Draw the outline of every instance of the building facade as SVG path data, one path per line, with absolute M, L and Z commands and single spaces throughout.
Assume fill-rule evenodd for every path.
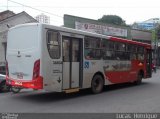
M 151 18 L 151 19 L 141 22 L 137 22 L 132 25 L 132 28 L 135 29 L 148 30 L 152 30 L 156 28 L 156 26 L 157 28 L 160 23 L 160 18 Z
M 149 43 L 151 44 L 152 38 L 152 32 L 150 31 L 142 30 L 132 29 L 131 27 L 127 26 L 121 26 L 117 25 L 109 24 L 102 23 L 96 20 L 90 19 L 74 16 L 68 15 L 64 15 L 64 26 L 67 27 L 76 29 L 83 30 L 91 32 L 99 33 L 104 35 L 108 35 L 118 37 L 124 38 L 128 39 L 142 42 Z
M 131 29 L 131 34 L 132 40 L 136 41 L 143 42 L 147 43 L 152 44 L 152 32 L 150 31 L 144 30 L 146 31 L 143 30 Z
M 0 21 L 14 15 L 16 14 L 9 10 L 5 10 L 7 11 L 0 12 Z
M 50 24 L 50 17 L 46 15 L 42 14 L 37 16 L 36 15 L 36 19 L 39 23 L 43 23 Z
M 64 15 L 64 26 L 67 27 L 81 30 L 90 31 L 88 32 L 93 32 L 101 34 L 114 36 L 119 37 L 131 39 L 130 28 L 131 27 L 125 26 L 120 26 L 112 24 L 107 24 L 100 22 L 96 20 L 86 18 L 78 17 L 79 16 Z

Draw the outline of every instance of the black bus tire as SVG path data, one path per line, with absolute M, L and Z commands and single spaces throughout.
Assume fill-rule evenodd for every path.
M 101 92 L 102 92 L 104 85 L 104 81 L 101 75 L 95 75 L 92 80 L 91 85 L 91 87 L 92 93 L 97 94 Z
M 137 80 L 134 82 L 136 85 L 140 85 L 142 82 L 142 74 L 139 72 L 137 76 Z
M 11 91 L 14 93 L 19 93 L 21 90 L 21 88 L 17 87 L 11 87 Z

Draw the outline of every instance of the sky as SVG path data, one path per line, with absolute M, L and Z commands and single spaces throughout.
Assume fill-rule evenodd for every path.
M 116 15 L 120 16 L 123 20 L 125 20 L 127 24 L 132 24 L 135 22 L 141 22 L 147 20 L 151 18 L 160 18 L 160 1 L 158 0 L 0 0 L 0 12 L 1 12 L 8 9 L 16 13 L 18 13 L 24 11 L 26 12 L 33 17 L 34 17 L 42 13 L 43 13 L 48 16 L 50 16 L 50 20 L 51 24 L 56 25 L 63 25 L 63 15 L 65 14 L 77 16 L 96 20 L 100 18 L 104 15 Z

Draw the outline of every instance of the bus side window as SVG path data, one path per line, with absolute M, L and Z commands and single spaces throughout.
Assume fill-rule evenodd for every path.
M 103 51 L 103 59 L 106 60 L 114 60 L 115 58 L 114 44 L 114 42 L 112 41 L 108 41 L 107 39 L 103 39 L 102 41 Z
M 137 54 L 135 53 L 131 53 L 130 56 L 131 61 L 132 60 L 136 60 L 137 58 Z
M 105 50 L 104 53 L 104 57 L 103 57 L 106 61 L 107 59 L 110 60 L 114 60 L 115 58 L 115 51 L 111 51 Z
M 138 48 L 137 46 L 138 59 L 139 60 L 144 60 L 144 47 L 140 46 Z
M 72 61 L 77 62 L 80 60 L 79 57 L 79 41 L 75 40 L 73 40 L 72 43 L 73 47 L 72 45 Z
M 92 49 L 85 49 L 86 54 L 85 57 L 85 58 L 89 60 L 94 58 L 94 53 Z
M 59 33 L 54 31 L 48 31 L 47 34 L 47 46 L 50 57 L 54 59 L 59 59 L 60 57 L 60 45 L 59 41 L 60 43 L 59 38 Z
M 69 52 L 70 42 L 67 40 L 62 39 L 64 40 L 63 43 L 63 61 L 65 62 L 69 62 L 70 61 L 69 56 Z
M 101 59 L 101 39 L 93 37 L 85 37 L 85 48 L 84 52 L 85 54 L 85 58 L 91 60 L 97 60 Z

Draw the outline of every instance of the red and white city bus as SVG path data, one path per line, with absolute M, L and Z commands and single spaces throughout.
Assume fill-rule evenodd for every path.
M 134 41 L 125 39 L 92 33 L 68 28 L 60 27 L 50 25 L 35 23 L 30 24 L 19 25 L 14 27 L 10 29 L 8 33 L 7 56 L 7 75 L 6 80 L 9 85 L 22 88 L 43 89 L 47 91 L 64 92 L 68 93 L 73 92 L 79 91 L 80 89 L 91 88 L 94 93 L 100 93 L 102 90 L 104 85 L 116 84 L 119 83 L 130 82 L 140 84 L 143 78 L 147 78 L 151 77 L 151 45 L 149 44 Z

